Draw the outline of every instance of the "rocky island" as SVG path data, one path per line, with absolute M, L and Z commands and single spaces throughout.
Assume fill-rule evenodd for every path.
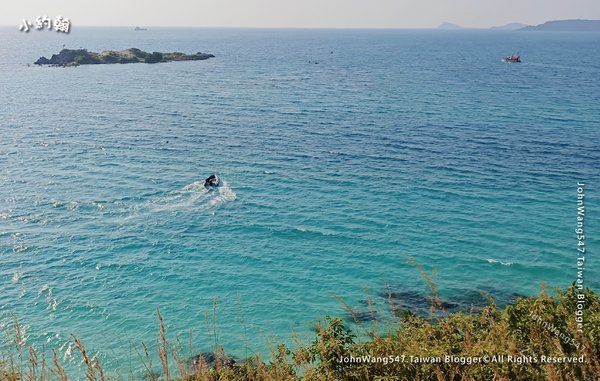
M 200 52 L 193 54 L 187 54 L 179 52 L 167 53 L 155 52 L 149 53 L 136 48 L 132 48 L 120 51 L 108 50 L 98 53 L 89 51 L 85 49 L 63 49 L 57 54 L 52 55 L 50 59 L 41 56 L 34 64 L 39 65 L 47 65 L 63 67 L 67 67 L 92 64 L 141 63 L 153 63 L 179 61 L 187 61 L 204 60 L 215 57 L 214 55 Z

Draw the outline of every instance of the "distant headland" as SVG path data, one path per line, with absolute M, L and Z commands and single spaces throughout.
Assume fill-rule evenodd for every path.
M 136 48 L 132 48 L 124 50 L 118 51 L 111 50 L 103 51 L 99 53 L 89 51 L 85 49 L 63 49 L 58 54 L 54 54 L 50 59 L 41 56 L 34 64 L 39 65 L 47 65 L 65 67 L 94 64 L 139 63 L 153 63 L 179 61 L 189 61 L 204 60 L 215 57 L 214 55 L 206 53 L 185 54 L 180 52 L 166 53 L 157 52 L 149 53 Z
M 542 24 L 533 26 L 519 23 L 512 23 L 501 26 L 495 26 L 488 29 L 494 30 L 517 31 L 563 31 L 567 32 L 574 31 L 600 31 L 600 20 L 592 20 L 575 19 L 571 20 L 555 20 L 546 22 Z M 438 29 L 448 30 L 467 29 L 487 29 L 485 28 L 467 28 L 456 24 L 445 22 L 438 26 Z
M 561 20 L 549 21 L 545 23 L 535 26 L 528 26 L 519 30 L 526 31 L 600 31 L 600 20 L 584 20 L 578 19 L 576 20 Z

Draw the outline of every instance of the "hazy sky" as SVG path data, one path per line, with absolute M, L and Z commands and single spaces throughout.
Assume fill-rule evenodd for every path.
M 329 27 L 382 28 L 423 28 L 434 27 L 446 21 L 469 27 L 486 27 L 514 22 L 537 24 L 554 19 L 580 18 L 600 19 L 600 0 L 292 0 L 109 0 L 87 1 L 83 0 L 0 0 L 0 24 L 18 26 L 23 18 L 33 21 L 36 17 L 46 15 L 52 18 L 59 15 L 70 18 L 73 26 L 80 25 L 131 26 L 135 25 L 152 26 L 299 27 Z

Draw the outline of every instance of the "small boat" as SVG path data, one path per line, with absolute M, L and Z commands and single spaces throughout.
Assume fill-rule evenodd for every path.
M 137 31 L 146 31 L 147 29 L 142 27 L 138 27 L 136 26 L 134 30 Z
M 220 181 L 219 177 L 214 174 L 211 175 L 205 179 L 204 183 L 204 187 L 215 187 L 219 186 L 220 182 Z
M 512 54 L 514 55 L 504 57 L 502 60 L 503 62 L 508 63 L 521 63 L 521 59 L 519 54 Z

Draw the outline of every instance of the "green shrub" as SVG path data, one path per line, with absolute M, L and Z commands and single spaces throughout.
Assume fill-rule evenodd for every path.
M 221 362 L 216 360 L 213 365 L 191 369 L 190 359 L 180 356 L 176 345 L 167 343 L 163 321 L 159 313 L 160 335 L 159 356 L 163 365 L 163 375 L 169 364 L 181 373 L 176 380 L 185 381 L 229 380 L 234 381 L 259 380 L 288 381 L 305 380 L 309 381 L 416 380 L 422 381 L 447 380 L 519 380 L 530 381 L 553 380 L 585 380 L 594 381 L 600 379 L 600 302 L 597 295 L 590 290 L 584 290 L 585 304 L 583 311 L 585 322 L 583 332 L 578 332 L 574 317 L 578 290 L 573 286 L 564 291 L 557 291 L 554 298 L 544 291 L 536 298 L 520 298 L 512 305 L 499 309 L 493 302 L 477 313 L 456 313 L 428 320 L 409 312 L 390 324 L 384 335 L 375 326 L 368 330 L 370 336 L 362 340 L 345 325 L 342 319 L 328 316 L 317 324 L 314 341 L 308 345 L 300 345 L 292 350 L 283 344 L 276 345 L 268 362 L 255 355 L 243 361 Z M 45 361 L 45 355 L 36 353 L 35 348 L 26 346 L 18 324 L 15 320 L 13 327 L 9 327 L 15 337 L 2 348 L 9 348 L 0 353 L 0 380 L 5 381 L 21 380 L 46 381 L 51 379 L 70 380 L 60 365 L 55 352 L 52 361 Z M 412 360 L 411 355 L 419 359 L 443 359 L 448 355 L 458 359 L 494 357 L 502 355 L 541 359 L 541 356 L 584 357 L 585 363 L 497 362 L 462 364 L 458 361 L 425 362 Z M 96 358 L 89 358 L 81 341 L 73 336 L 74 344 L 87 368 L 87 378 L 95 380 L 115 380 L 105 374 Z M 386 363 L 346 362 L 339 359 L 368 356 L 391 360 Z M 148 371 L 146 378 L 163 381 L 163 377 L 145 364 Z M 215 348 L 215 358 L 225 358 L 223 348 Z M 137 379 L 132 375 L 126 379 Z
M 162 61 L 163 59 L 163 54 L 159 52 L 153 52 L 152 54 L 148 54 L 146 57 L 145 62 L 148 63 L 157 63 Z

